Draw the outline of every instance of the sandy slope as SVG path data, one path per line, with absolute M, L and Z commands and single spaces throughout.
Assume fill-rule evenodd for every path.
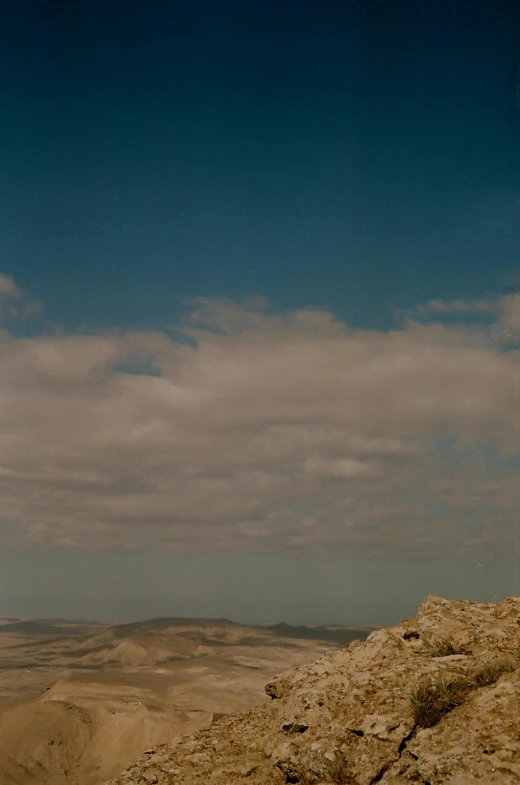
M 175 709 L 149 691 L 131 687 L 75 683 L 64 681 L 57 683 L 43 698 L 7 711 L 0 719 L 0 782 L 24 785 L 35 783 L 86 785 L 120 773 L 121 761 L 137 756 L 147 747 L 170 739 L 175 735 L 196 730 L 212 720 L 211 713 L 199 711 L 184 711 Z
M 193 731 L 211 722 L 212 714 L 206 711 L 176 709 L 168 703 L 166 696 L 141 686 L 118 685 L 92 682 L 75 682 L 67 679 L 59 682 L 37 699 L 4 711 L 0 716 L 0 785 L 33 785 L 45 783 L 49 785 L 91 785 L 119 773 L 123 762 L 127 762 L 151 745 L 166 741 L 179 734 Z

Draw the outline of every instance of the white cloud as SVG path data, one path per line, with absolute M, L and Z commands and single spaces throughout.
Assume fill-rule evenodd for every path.
M 415 319 L 440 317 L 473 314 L 495 314 L 498 320 L 487 333 L 480 331 L 476 327 L 472 327 L 474 337 L 488 342 L 505 344 L 517 341 L 520 337 L 520 294 L 517 290 L 492 300 L 449 300 L 435 299 L 410 309 L 394 309 L 394 316 L 397 321 L 404 321 L 409 324 Z M 438 322 L 437 327 L 442 327 Z
M 41 303 L 38 301 L 30 300 L 19 288 L 12 277 L 6 274 L 0 273 L 0 320 L 4 321 L 9 321 L 13 319 L 31 317 L 41 309 Z
M 422 318 L 428 319 L 431 318 L 472 314 L 476 315 L 481 314 L 491 314 L 496 313 L 500 310 L 501 304 L 500 299 L 490 300 L 454 300 L 432 299 L 426 303 L 418 305 L 409 309 L 403 309 L 395 308 L 393 311 L 394 317 L 398 322 Z
M 325 312 L 306 310 L 270 315 L 267 303 L 259 298 L 242 306 L 226 300 L 193 300 L 183 328 L 197 345 L 179 344 L 160 331 L 109 331 L 92 335 L 61 335 L 18 338 L 4 331 L 0 343 L 0 516 L 4 542 L 47 541 L 66 547 L 137 547 L 150 539 L 164 547 L 199 553 L 213 549 L 306 550 L 312 552 L 343 547 L 418 553 L 468 548 L 478 542 L 480 518 L 491 504 L 501 511 L 501 542 L 507 542 L 518 507 L 515 473 L 490 456 L 476 467 L 474 459 L 442 446 L 452 436 L 463 449 L 477 443 L 497 445 L 501 457 L 520 454 L 520 353 L 499 352 L 491 339 L 476 348 L 467 327 L 409 323 L 402 329 L 386 333 L 351 329 Z M 120 367 L 153 367 L 159 375 L 126 373 Z M 438 521 L 427 518 L 435 503 L 449 506 Z M 475 501 L 472 483 L 477 475 L 481 496 Z
M 0 297 L 20 298 L 21 294 L 12 277 L 5 274 L 0 273 Z

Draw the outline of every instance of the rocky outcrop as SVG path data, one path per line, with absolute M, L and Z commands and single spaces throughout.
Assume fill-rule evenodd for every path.
M 116 780 L 106 785 L 136 785 L 149 782 L 164 785 L 280 785 L 284 783 L 359 785 L 507 785 L 520 784 L 520 597 L 512 597 L 493 605 L 429 597 L 420 605 L 417 615 L 394 627 L 373 632 L 365 642 L 355 641 L 343 649 L 328 652 L 313 664 L 280 674 L 264 688 L 272 700 L 241 713 L 227 715 L 192 736 L 183 736 L 144 754 Z

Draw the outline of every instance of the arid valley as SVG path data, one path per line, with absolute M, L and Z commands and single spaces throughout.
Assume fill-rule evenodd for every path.
M 250 626 L 223 619 L 168 618 L 125 624 L 8 618 L 0 619 L 0 785 L 97 785 L 119 774 L 128 764 L 148 748 L 202 728 L 227 713 L 239 711 L 268 700 L 263 687 L 275 674 L 313 661 L 328 650 L 342 647 L 352 640 L 364 640 L 375 627 L 338 627 Z

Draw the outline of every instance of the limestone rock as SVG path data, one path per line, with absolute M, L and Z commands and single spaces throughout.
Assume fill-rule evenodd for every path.
M 512 597 L 494 605 L 429 597 L 420 605 L 416 616 L 394 627 L 373 632 L 365 642 L 355 641 L 344 649 L 329 651 L 313 664 L 282 673 L 265 687 L 272 700 L 240 713 L 227 715 L 194 735 L 180 737 L 132 765 L 119 778 L 105 785 L 139 785 L 150 781 L 165 785 L 277 785 L 290 782 L 305 785 L 480 785 L 520 785 L 520 597 Z

